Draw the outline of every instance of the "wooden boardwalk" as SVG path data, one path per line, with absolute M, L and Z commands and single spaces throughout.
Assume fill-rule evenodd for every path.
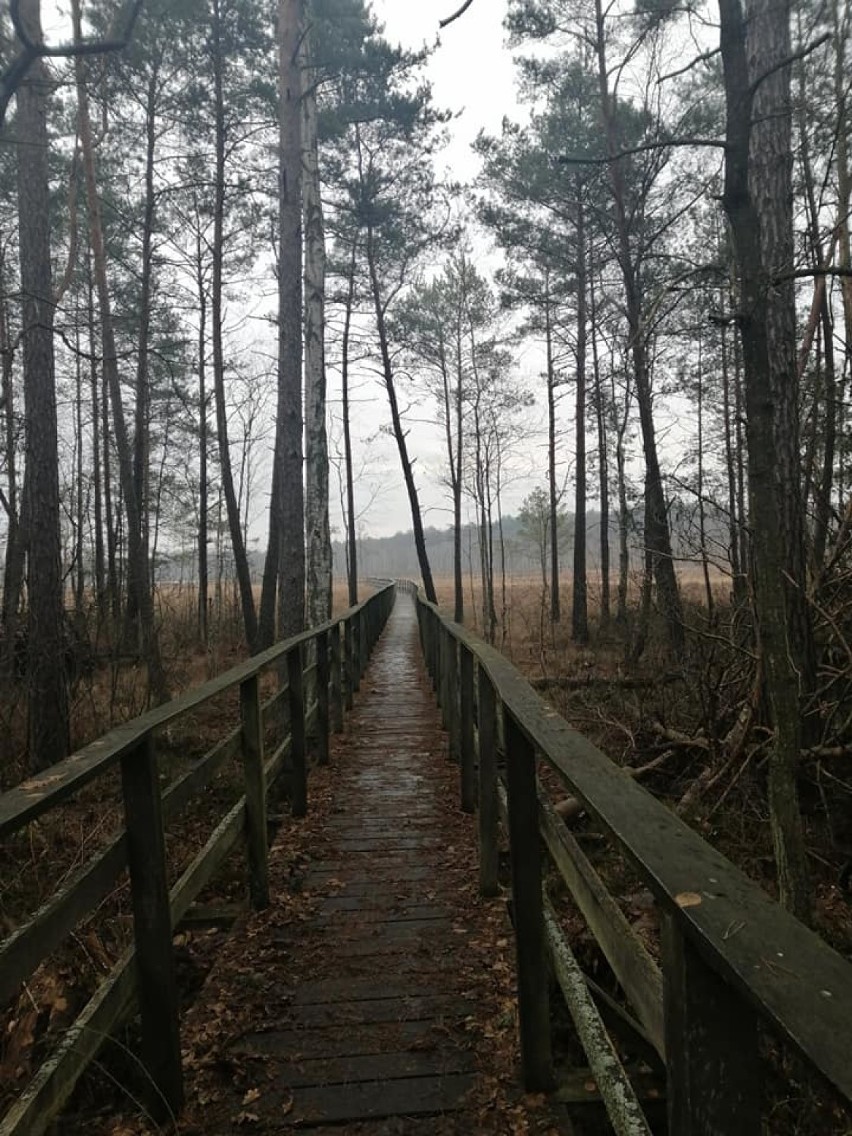
M 269 861 L 275 891 L 271 910 L 248 921 L 231 944 L 190 1018 L 189 1105 L 182 1130 L 214 1134 L 334 1125 L 371 1133 L 511 1131 L 506 1085 L 516 1088 L 511 933 L 502 901 L 481 901 L 476 892 L 475 825 L 458 808 L 458 769 L 450 762 L 431 685 L 422 666 L 412 602 L 401 595 L 367 672 L 344 738 L 333 748 L 330 772 L 312 776 L 309 818 L 302 825 L 301 852 L 293 853 L 294 828 L 280 836 Z M 538 1122 L 524 1120 L 523 1131 L 538 1131 Z M 542 1130 L 552 1131 L 552 1118 L 541 1117 Z

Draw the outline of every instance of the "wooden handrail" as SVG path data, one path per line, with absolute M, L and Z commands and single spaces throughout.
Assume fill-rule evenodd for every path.
M 118 962 L 25 1091 L 0 1122 L 0 1136 L 40 1136 L 63 1105 L 86 1066 L 138 996 L 142 1020 L 143 1059 L 154 1090 L 149 1108 L 177 1112 L 182 1100 L 178 1009 L 174 978 L 172 930 L 236 844 L 244 843 L 249 861 L 250 900 L 256 909 L 268 903 L 266 792 L 291 758 L 291 805 L 296 816 L 308 810 L 306 740 L 309 724 L 316 728 L 318 760 L 327 760 L 329 730 L 342 728 L 344 705 L 352 705 L 352 694 L 393 604 L 395 589 L 390 583 L 364 601 L 319 627 L 278 644 L 186 694 L 118 728 L 0 798 L 0 836 L 13 834 L 121 762 L 126 830 L 0 945 L 0 998 L 7 999 L 74 927 L 96 908 L 125 867 L 130 867 L 135 947 Z M 230 758 L 242 753 L 245 793 L 216 825 L 208 841 L 169 893 L 166 874 L 164 827 Z M 162 789 L 156 769 L 156 731 L 232 688 L 240 690 L 240 724 L 170 786 Z M 261 707 L 257 679 L 263 670 L 286 659 L 287 680 Z M 282 697 L 289 703 L 290 732 L 276 741 L 268 757 L 264 752 L 264 735 L 279 722 Z M 316 677 L 316 699 L 307 706 L 305 677 Z M 304 665 L 309 643 L 316 643 L 316 661 Z
M 467 748 L 462 724 L 477 719 L 477 704 L 489 706 L 493 690 L 509 774 L 509 818 L 513 813 L 511 791 L 513 780 L 524 793 L 530 779 L 514 776 L 531 751 L 555 770 L 628 858 L 658 902 L 662 925 L 662 1007 L 654 963 L 618 940 L 622 933 L 611 919 L 608 935 L 594 920 L 608 924 L 588 864 L 570 840 L 559 842 L 555 862 L 630 998 L 629 979 L 633 975 L 632 1005 L 660 1054 L 667 1053 L 670 1130 L 679 1134 L 757 1131 L 755 1080 L 759 1066 L 756 1023 L 759 1019 L 770 1025 L 848 1100 L 852 1102 L 852 966 L 809 929 L 781 908 L 769 895 L 559 716 L 535 691 L 507 659 L 417 595 L 422 647 L 450 728 L 459 731 L 452 744 Z M 519 967 L 530 978 L 531 988 L 519 972 L 522 1032 L 525 1015 L 540 1022 L 542 986 L 534 981 L 535 966 L 522 959 L 526 944 L 519 943 Z M 539 1087 L 547 1075 L 543 1045 L 521 1037 L 529 1087 Z M 519 928 L 518 911 L 530 902 L 519 896 L 514 899 L 516 933 L 538 937 L 542 918 L 535 904 L 526 917 L 531 926 Z M 535 820 L 534 843 L 553 847 L 557 832 L 545 809 Z M 533 821 L 518 830 L 530 845 Z M 470 661 L 475 661 L 477 681 L 466 678 Z M 480 771 L 495 764 L 479 752 Z M 459 653 L 464 682 L 455 686 Z M 460 773 L 463 784 L 471 777 L 463 759 Z M 534 883 L 524 876 L 526 892 Z

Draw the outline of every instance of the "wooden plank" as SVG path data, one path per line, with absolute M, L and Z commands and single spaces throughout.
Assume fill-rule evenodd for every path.
M 393 1023 L 422 1020 L 461 1021 L 472 1009 L 471 1005 L 453 995 L 435 994 L 420 997 L 388 998 L 298 1006 L 292 1010 L 294 1023 L 304 1028 L 333 1027 L 337 1028 L 372 1023 L 388 1022 Z
M 304 817 L 307 812 L 307 765 L 305 709 L 302 652 L 299 646 L 287 652 L 286 658 L 288 678 L 290 717 L 290 754 L 292 770 L 291 795 L 292 814 L 297 817 Z
M 493 683 L 484 668 L 477 668 L 478 717 L 478 732 L 477 736 L 479 791 L 478 834 L 479 850 L 479 893 L 486 898 L 499 895 L 499 810 L 497 794 L 497 742 L 496 729 L 497 707 Z
M 474 741 L 474 655 L 465 644 L 459 647 L 460 659 L 459 718 L 458 724 L 460 769 L 460 804 L 462 811 L 472 813 L 476 806 L 476 783 Z
M 391 981 L 384 977 L 372 975 L 362 978 L 332 978 L 300 983 L 292 993 L 292 1006 L 326 1004 L 344 999 L 348 1002 L 373 1001 L 428 996 L 434 992 L 435 972 L 431 971 L 417 978 Z
M 559 926 L 552 908 L 549 903 L 545 905 L 544 916 L 551 958 L 556 976 L 593 1074 L 616 1136 L 652 1136 L 649 1125 L 587 988 L 584 977 Z M 670 1130 L 680 1136 L 681 1129 L 674 1127 Z
M 275 1070 L 275 1084 L 292 1088 L 338 1085 L 356 1086 L 364 1082 L 377 1081 L 388 1084 L 396 1080 L 414 1077 L 444 1076 L 471 1071 L 473 1064 L 471 1056 L 463 1052 L 403 1050 L 378 1054 L 359 1055 L 334 1058 L 310 1058 L 287 1064 Z
M 513 912 L 516 949 L 520 1038 L 524 1085 L 529 1092 L 548 1091 L 553 1085 L 545 929 L 543 915 L 535 751 L 509 713 L 506 720 L 508 800 Z
M 328 649 L 328 632 L 318 632 L 316 637 L 317 651 L 317 761 L 320 766 L 328 766 L 328 741 L 329 727 L 328 714 L 329 710 L 328 691 L 329 668 Z
M 122 783 L 137 965 L 138 997 L 141 1011 L 143 1060 L 154 1089 L 149 1105 L 153 1115 L 162 1118 L 164 1105 L 175 1115 L 183 1105 L 183 1092 L 177 985 L 174 960 L 162 812 L 156 755 L 152 735 L 147 735 L 138 749 L 126 755 L 122 762 Z
M 417 1077 L 384 1082 L 359 1083 L 301 1090 L 297 1094 L 293 1109 L 286 1119 L 292 1125 L 353 1122 L 392 1116 L 419 1116 L 445 1113 L 460 1107 L 465 1096 L 474 1085 L 474 1077 L 466 1072 L 429 1077 Z
M 23 982 L 27 980 L 44 958 L 57 948 L 78 922 L 92 911 L 114 885 L 126 865 L 126 842 L 123 834 L 111 843 L 105 851 L 96 855 L 80 870 L 64 888 L 40 908 L 31 918 L 8 937 L 0 947 L 0 1004 L 4 1003 L 17 992 Z
M 361 1024 L 357 1031 L 342 1031 L 332 1028 L 271 1030 L 244 1035 L 229 1046 L 230 1052 L 254 1056 L 274 1056 L 294 1061 L 316 1058 L 332 1058 L 383 1053 L 390 1041 L 396 1048 L 416 1048 L 422 1051 L 431 1045 L 436 1047 L 446 1045 L 446 1032 L 442 1023 L 427 1019 L 393 1023 L 392 1030 L 387 1022 Z M 7 1136 L 1 1129 L 0 1136 Z
M 256 674 L 240 684 L 240 704 L 243 768 L 245 791 L 245 822 L 250 898 L 255 911 L 266 908 L 270 903 L 268 860 L 267 798 L 264 765 L 264 749 L 260 710 L 259 684 Z
M 686 940 L 674 918 L 665 916 L 662 928 L 665 987 L 668 1115 L 670 1131 L 682 1136 L 726 1136 L 733 1132 L 743 1136 L 757 1136 L 762 1130 L 762 1067 L 755 1010 L 707 965 L 691 942 Z
M 330 728 L 335 733 L 342 732 L 344 720 L 343 686 L 342 681 L 342 657 L 341 624 L 338 622 L 333 624 L 329 634 L 330 654 Z
M 54 1118 L 69 1098 L 83 1072 L 132 1004 L 136 979 L 135 952 L 127 951 L 65 1033 L 54 1052 L 43 1064 L 0 1122 L 0 1136 L 42 1136 L 52 1124 Z
M 625 993 L 661 1057 L 665 1052 L 665 1032 L 663 1012 L 663 979 L 659 968 L 631 927 L 583 852 L 547 799 L 540 795 L 541 831 L 553 860 Z

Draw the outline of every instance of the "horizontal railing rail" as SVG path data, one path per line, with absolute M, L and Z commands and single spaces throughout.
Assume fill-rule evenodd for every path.
M 513 916 L 516 938 L 521 1055 L 528 1090 L 553 1089 L 549 974 L 556 973 L 617 1134 L 650 1131 L 636 1094 L 601 1023 L 630 1035 L 631 1047 L 665 1068 L 670 1132 L 680 1136 L 760 1132 L 762 1060 L 758 1032 L 768 1026 L 849 1102 L 852 1098 L 852 966 L 566 722 L 532 688 L 508 660 L 417 595 L 421 643 L 460 770 L 460 807 L 479 810 L 480 888 L 485 896 L 497 892 L 498 828 L 502 802 L 509 835 Z M 550 767 L 596 819 L 654 896 L 660 917 L 661 961 L 659 966 L 632 929 L 587 857 L 541 791 L 537 776 L 540 761 Z M 630 1014 L 582 975 L 543 889 L 543 848 L 567 886 L 633 1009 Z M 505 782 L 498 773 L 498 751 L 505 761 Z
M 46 1130 L 109 1034 L 137 1002 L 141 1015 L 142 1062 L 150 1079 L 154 1106 L 175 1115 L 183 1100 L 178 1003 L 172 942 L 174 929 L 240 841 L 246 847 L 251 905 L 260 909 L 269 903 L 267 792 L 287 768 L 292 814 L 303 817 L 307 810 L 307 737 L 311 731 L 318 764 L 328 762 L 329 733 L 339 730 L 394 601 L 395 588 L 388 583 L 368 599 L 324 624 L 249 658 L 218 677 L 125 724 L 0 797 L 0 837 L 10 837 L 119 765 L 125 828 L 0 945 L 0 1004 L 8 1003 L 41 964 L 110 893 L 125 870 L 129 870 L 134 940 L 0 1123 L 0 1136 L 38 1136 Z M 169 889 L 164 830 L 229 762 L 242 757 L 244 793 L 216 824 L 206 843 L 173 886 Z M 161 787 L 156 734 L 226 692 L 239 690 L 240 723 L 169 786 Z M 278 689 L 261 704 L 260 677 L 274 666 Z M 307 686 L 315 690 L 315 698 L 307 705 Z

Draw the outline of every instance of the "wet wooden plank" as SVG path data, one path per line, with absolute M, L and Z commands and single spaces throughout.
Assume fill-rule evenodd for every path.
M 474 1077 L 466 1072 L 432 1077 L 421 1077 L 305 1089 L 297 1093 L 289 1120 L 294 1125 L 356 1122 L 360 1120 L 397 1116 L 410 1117 L 439 1114 L 458 1108 L 474 1083 Z

